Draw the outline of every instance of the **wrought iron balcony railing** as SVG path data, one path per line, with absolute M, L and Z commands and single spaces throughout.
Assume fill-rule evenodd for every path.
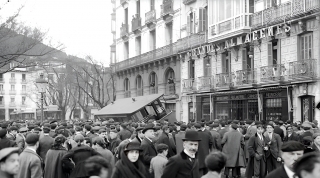
M 213 76 L 201 76 L 203 77 L 198 77 L 199 85 L 199 90 L 205 90 L 207 91 L 214 88 L 214 80 Z
M 27 82 L 27 80 L 25 79 L 21 79 L 21 83 L 24 84 L 28 83 Z
M 12 83 L 16 83 L 16 79 L 14 78 L 10 78 L 9 82 Z
M 152 94 L 157 94 L 158 92 L 158 86 L 153 86 L 155 87 L 150 87 L 149 89 L 149 93 Z
M 122 24 L 120 28 L 120 33 L 121 37 L 127 36 L 128 34 L 128 25 L 126 24 Z
M 11 95 L 15 95 L 16 93 L 16 91 L 14 90 L 9 90 L 9 94 Z
M 256 69 L 247 69 L 245 70 L 239 70 L 234 72 L 232 77 L 233 85 L 236 86 L 242 86 L 248 84 L 253 84 L 257 82 L 256 78 L 257 74 Z
M 192 78 L 190 79 L 184 79 L 182 80 L 182 84 L 183 92 L 191 92 L 195 90 L 196 90 L 196 85 L 194 84 L 196 84 L 194 79 Z
M 260 80 L 261 82 L 276 81 L 280 81 L 285 79 L 286 75 L 286 69 L 284 64 L 276 64 L 274 65 L 261 67 L 260 70 Z
M 152 9 L 154 10 L 151 10 L 145 14 L 145 24 L 148 24 L 156 21 L 156 10 Z
M 124 94 L 124 98 L 128 98 L 131 97 L 131 91 L 129 90 L 130 91 L 125 91 Z
M 317 69 L 318 71 L 317 65 L 317 61 L 314 59 L 311 59 L 307 60 L 303 60 L 292 62 L 289 63 L 289 80 L 295 80 L 293 81 L 300 80 L 312 79 L 316 77 L 317 77 Z
M 172 95 L 176 93 L 175 88 L 175 83 L 170 83 L 172 84 L 166 84 L 166 88 L 165 93 L 167 95 Z
M 28 94 L 27 93 L 27 91 L 25 90 L 21 90 L 21 94 L 24 95 Z
M 192 34 L 188 36 L 178 40 L 177 43 L 177 51 L 179 52 L 187 50 L 191 48 L 197 47 L 198 46 L 207 42 L 207 32 L 200 32 L 202 33 L 198 33 Z
M 216 78 L 215 76 L 216 82 L 216 88 L 221 88 L 230 87 L 231 81 L 231 77 L 230 73 L 219 73 L 221 74 L 216 74 Z
M 137 14 L 133 17 L 132 22 L 132 30 L 133 32 L 141 28 L 141 16 L 140 18 L 139 14 Z
M 253 27 L 257 27 L 266 25 L 270 26 L 277 23 L 283 22 L 283 19 L 289 20 L 290 18 L 304 14 L 308 13 L 311 11 L 315 10 L 319 10 L 320 6 L 320 1 L 318 0 L 293 0 L 277 5 L 271 7 L 255 13 L 253 15 L 252 21 L 252 25 Z
M 137 94 L 135 95 L 139 96 L 143 96 L 143 89 L 141 88 L 137 88 Z

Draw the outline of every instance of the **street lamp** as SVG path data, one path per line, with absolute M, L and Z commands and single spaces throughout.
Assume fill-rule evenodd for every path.
M 36 78 L 36 83 L 38 90 L 41 95 L 41 124 L 43 121 L 44 114 L 43 107 L 44 94 L 46 91 L 47 85 L 48 83 L 44 78 L 43 74 L 40 74 L 40 76 L 37 80 Z

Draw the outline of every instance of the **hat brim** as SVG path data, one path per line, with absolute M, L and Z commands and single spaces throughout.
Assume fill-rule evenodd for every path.
M 124 152 L 128 151 L 137 150 L 141 152 L 142 151 L 144 150 L 140 148 L 131 148 L 129 149 L 124 149 Z
M 201 141 L 203 139 L 192 139 L 184 138 L 181 140 L 186 141 Z
M 152 130 L 156 131 L 156 128 L 146 128 L 142 130 L 142 133 L 144 133 L 148 130 Z

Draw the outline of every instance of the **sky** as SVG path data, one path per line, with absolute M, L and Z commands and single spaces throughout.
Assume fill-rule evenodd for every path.
M 83 58 L 88 55 L 92 57 L 95 60 L 104 63 L 105 65 L 109 65 L 110 57 L 110 45 L 112 44 L 111 23 L 111 17 L 112 9 L 111 0 L 9 0 L 0 0 L 0 16 L 2 20 L 6 17 L 12 15 L 20 7 L 24 5 L 18 20 L 28 26 L 40 28 L 42 32 L 47 32 L 47 37 L 52 40 L 55 44 L 60 43 L 65 47 L 63 51 L 70 55 L 74 55 Z

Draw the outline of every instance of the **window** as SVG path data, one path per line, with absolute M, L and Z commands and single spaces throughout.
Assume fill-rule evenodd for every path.
M 312 57 L 312 44 L 313 42 L 312 37 L 312 33 L 307 33 L 309 34 L 305 34 L 300 37 L 300 46 L 301 56 L 301 60 L 311 59 Z
M 222 64 L 222 73 L 230 73 L 231 71 L 231 64 L 230 66 L 231 60 L 231 52 L 226 52 L 222 54 L 222 62 L 221 60 Z
M 0 74 L 0 81 L 3 81 L 3 74 Z
M 154 31 L 150 31 L 150 51 L 153 50 L 157 49 L 156 48 L 156 30 L 152 30 Z
M 232 10 L 232 5 L 233 1 L 219 1 L 219 21 L 222 21 L 231 17 L 232 13 L 230 13 L 231 8 Z
M 195 33 L 195 12 L 191 12 L 187 17 L 187 32 L 189 35 Z
M 136 38 L 136 46 L 135 44 L 136 50 L 136 55 L 140 55 L 141 53 L 141 36 L 137 37 Z
M 154 10 L 155 8 L 155 0 L 150 0 L 150 10 Z
M 136 80 L 136 86 L 137 92 L 137 96 L 143 96 L 143 82 L 141 76 L 139 75 Z
M 15 101 L 15 97 L 11 97 L 10 100 L 11 103 L 14 103 Z
M 195 75 L 194 71 L 195 73 L 195 61 L 193 60 L 189 60 L 188 62 L 188 66 L 189 70 L 188 71 L 189 75 L 189 79 L 194 79 Z
M 11 73 L 11 78 L 15 78 L 15 73 Z
M 0 84 L 0 91 L 3 91 L 3 86 L 4 85 Z
M 26 91 L 26 85 L 22 85 L 22 91 Z
M 128 78 L 126 78 L 124 84 L 124 89 L 125 91 L 129 91 L 130 89 L 130 82 Z
M 24 96 L 22 96 L 22 105 L 25 105 L 26 97 Z
M 0 96 L 0 105 L 3 105 L 4 103 L 4 97 L 2 96 Z
M 206 31 L 207 25 L 207 9 L 205 8 L 200 8 L 199 11 L 199 27 L 198 25 L 199 29 L 198 32 Z
M 211 61 L 209 57 L 208 56 L 204 58 L 204 63 L 203 61 L 204 69 L 204 76 L 211 76 Z
M 150 74 L 150 86 L 153 87 L 157 86 L 158 82 L 157 81 L 157 76 L 155 72 L 154 72 Z
M 125 24 L 128 28 L 128 9 L 127 7 L 124 11 L 125 19 Z
M 22 74 L 22 80 L 25 81 L 26 79 L 26 74 Z
M 138 15 L 139 18 L 140 16 L 140 0 L 137 0 L 136 3 L 136 12 Z
M 278 64 L 278 49 L 277 51 L 278 45 L 277 47 L 278 42 L 276 41 L 274 42 L 272 42 L 268 43 L 268 64 L 269 66 Z
M 129 42 L 125 42 L 124 45 L 124 60 L 128 59 L 129 57 Z
M 15 85 L 11 85 L 11 91 L 15 91 Z
M 166 25 L 166 30 L 165 28 L 166 32 L 166 36 L 165 34 L 166 40 L 166 45 L 168 45 L 172 43 L 172 29 L 173 31 L 172 27 L 172 23 Z

